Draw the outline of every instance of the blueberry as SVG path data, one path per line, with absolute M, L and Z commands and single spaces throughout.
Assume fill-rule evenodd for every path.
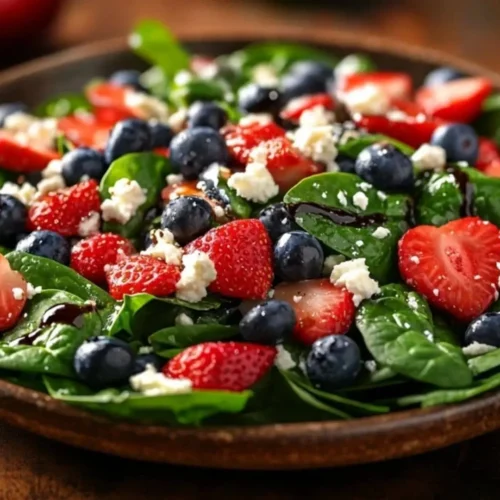
M 431 87 L 439 85 L 455 80 L 462 78 L 466 75 L 453 68 L 449 67 L 441 67 L 431 71 L 426 77 L 424 81 L 424 87 Z
M 222 190 L 218 189 L 212 180 L 200 180 L 197 185 L 209 199 L 213 200 L 217 202 L 224 207 L 230 204 L 230 201 L 226 193 Z
M 137 119 L 128 119 L 119 122 L 113 127 L 106 146 L 104 156 L 108 165 L 118 158 L 126 154 L 130 153 L 147 151 L 151 149 L 151 133 L 148 125 L 145 121 Z
M 329 92 L 333 84 L 333 69 L 329 66 L 319 62 L 309 61 L 304 61 L 293 64 L 282 80 L 282 87 L 286 102 L 294 98 L 312 94 Z
M 91 387 L 96 389 L 125 384 L 133 372 L 135 358 L 135 354 L 127 343 L 117 338 L 100 336 L 96 337 L 90 339 L 79 347 L 75 354 L 74 361 L 74 368 L 79 379 Z
M 229 156 L 226 144 L 221 135 L 216 131 L 207 127 L 197 127 L 185 130 L 175 136 L 171 143 L 170 150 L 170 159 L 172 166 L 182 174 L 187 179 L 196 179 L 201 172 L 206 168 L 215 163 L 224 165 L 228 162 Z
M 274 251 L 275 272 L 278 278 L 284 281 L 292 282 L 310 279 L 319 278 L 322 272 L 324 257 L 323 249 L 317 239 L 304 231 L 292 231 L 281 236 L 276 244 Z
M 280 91 L 276 88 L 272 87 L 266 87 L 258 85 L 254 83 L 250 83 L 241 88 L 238 93 L 238 104 L 240 109 L 247 113 L 269 113 L 274 115 L 278 114 L 282 106 L 282 99 Z
M 0 244 L 7 245 L 14 239 L 17 234 L 24 232 L 27 215 L 27 209 L 23 203 L 10 195 L 4 194 L 0 194 Z
M 66 153 L 62 159 L 62 174 L 67 185 L 71 186 L 80 182 L 82 177 L 86 176 L 91 179 L 100 180 L 103 176 L 107 168 L 103 155 L 99 152 L 89 148 L 78 148 Z
M 69 265 L 70 259 L 70 244 L 66 239 L 57 233 L 50 231 L 42 230 L 40 231 L 35 231 L 26 236 L 17 243 L 16 250 L 38 256 L 47 258 L 58 262 L 65 265 Z
M 248 312 L 239 323 L 239 332 L 246 341 L 269 345 L 274 345 L 279 344 L 291 338 L 296 321 L 296 316 L 292 307 L 286 302 L 278 300 L 269 300 L 255 307 Z
M 156 123 L 150 124 L 151 140 L 152 142 L 151 146 L 153 149 L 158 148 L 168 148 L 174 136 L 174 132 L 169 126 L 159 122 L 154 122 Z
M 370 146 L 361 151 L 355 163 L 355 172 L 364 180 L 379 189 L 384 190 L 406 191 L 412 189 L 414 185 L 413 165 L 409 157 L 404 154 L 392 145 L 384 143 L 378 143 Z
M 0 128 L 5 126 L 5 120 L 8 116 L 18 112 L 27 112 L 28 110 L 26 105 L 20 102 L 13 103 L 8 103 L 0 105 Z
M 161 227 L 172 232 L 176 241 L 181 245 L 185 245 L 197 237 L 205 233 L 211 228 L 214 221 L 214 215 L 210 204 L 202 198 L 191 196 L 184 196 L 173 200 L 168 203 L 163 212 L 161 222 Z
M 165 364 L 165 360 L 154 353 L 149 353 L 151 354 L 146 354 L 138 355 L 136 356 L 133 368 L 132 373 L 135 374 L 141 373 L 145 371 L 148 365 L 153 365 L 157 371 L 161 371 L 162 368 Z
M 340 172 L 349 173 L 355 173 L 355 160 L 347 156 L 342 155 L 338 155 L 335 161 L 337 164 L 339 168 Z
M 306 361 L 306 368 L 307 374 L 312 384 L 324 390 L 332 390 L 341 387 L 347 386 L 353 383 L 361 370 L 361 366 L 360 351 L 356 343 L 349 337 L 342 335 L 333 335 L 321 338 L 314 342 Z
M 478 156 L 479 148 L 479 142 L 478 137 L 473 128 L 468 125 L 456 123 L 456 124 L 442 125 L 435 130 L 431 139 L 431 144 L 444 148 L 446 152 L 447 160 L 451 162 L 455 162 L 462 161 L 466 162 L 470 165 L 475 165 Z
M 227 122 L 228 118 L 226 111 L 214 102 L 196 102 L 191 105 L 188 111 L 188 126 L 192 128 L 195 127 L 208 127 L 217 130 L 221 129 Z
M 297 74 L 308 75 L 309 77 L 313 77 L 319 80 L 322 80 L 328 83 L 332 82 L 334 77 L 334 73 L 333 69 L 329 64 L 318 61 L 304 60 L 293 63 L 290 67 L 288 73 L 291 74 Z
M 108 81 L 111 83 L 120 86 L 127 86 L 132 87 L 136 90 L 144 92 L 148 91 L 144 87 L 140 82 L 140 78 L 141 74 L 139 70 L 119 70 L 112 74 Z
M 295 224 L 293 219 L 285 207 L 284 203 L 277 203 L 264 208 L 259 215 L 259 219 L 264 225 L 272 241 L 276 243 L 283 234 L 291 232 L 295 229 Z
M 470 323 L 465 333 L 465 344 L 469 345 L 475 342 L 480 344 L 484 344 L 489 346 L 500 347 L 500 313 L 496 312 L 489 312 L 481 315 Z

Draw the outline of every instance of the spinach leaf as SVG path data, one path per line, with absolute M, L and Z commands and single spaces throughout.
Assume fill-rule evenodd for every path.
M 500 349 L 497 349 L 482 355 L 469 359 L 468 364 L 474 376 L 478 376 L 500 367 Z
M 11 383 L 23 387 L 43 393 L 48 393 L 43 382 L 42 378 L 39 374 L 23 373 L 19 373 L 8 371 L 0 371 L 0 379 Z
M 62 135 L 59 135 L 56 140 L 56 148 L 59 154 L 62 156 L 70 151 L 76 147 L 67 139 L 67 138 Z
M 356 159 L 362 150 L 371 145 L 382 142 L 388 143 L 393 145 L 403 153 L 411 157 L 415 150 L 408 145 L 390 137 L 380 134 L 363 134 L 359 138 L 350 140 L 343 144 L 339 144 L 338 149 L 339 153 L 352 158 Z
M 231 212 L 232 210 L 233 214 L 239 218 L 246 219 L 250 217 L 252 213 L 252 205 L 247 201 L 243 198 L 237 195 L 235 190 L 229 187 L 226 180 L 221 176 L 219 176 L 218 187 L 222 193 L 226 195 L 230 202 Z
M 46 376 L 44 380 L 47 389 L 52 397 L 72 405 L 101 413 L 113 418 L 123 418 L 137 421 L 187 425 L 198 425 L 207 418 L 220 413 L 237 413 L 242 411 L 252 395 L 251 391 L 238 392 L 216 391 L 205 390 L 176 395 L 154 396 L 147 396 L 127 390 L 108 389 L 95 393 L 81 384 L 70 380 Z
M 492 95 L 485 100 L 483 104 L 483 110 L 480 116 L 472 125 L 479 135 L 488 137 L 494 140 L 500 146 L 500 94 L 497 93 Z
M 460 170 L 468 176 L 469 182 L 474 186 L 473 203 L 474 214 L 499 226 L 500 226 L 500 178 L 496 178 L 486 175 L 474 168 L 464 167 L 459 167 Z
M 197 324 L 188 326 L 178 325 L 160 330 L 149 337 L 149 341 L 156 353 L 162 356 L 162 352 L 173 347 L 184 348 L 204 342 L 218 341 L 232 338 L 238 334 L 238 326 L 215 324 Z
M 221 80 L 207 80 L 195 78 L 180 86 L 174 86 L 171 90 L 169 97 L 174 104 L 178 107 L 186 107 L 197 101 L 233 101 L 234 97 L 230 87 Z
M 16 182 L 16 174 L 13 172 L 8 171 L 0 168 L 0 188 L 7 182 Z
M 137 181 L 146 194 L 146 200 L 144 204 L 138 208 L 136 213 L 128 223 L 124 224 L 112 222 L 104 222 L 104 232 L 111 232 L 120 234 L 125 237 L 130 238 L 137 236 L 141 229 L 144 216 L 148 210 L 156 204 L 160 195 L 162 189 L 165 185 L 165 178 L 167 174 L 171 172 L 170 163 L 167 158 L 151 153 L 133 153 L 121 157 L 113 162 L 101 181 L 100 188 L 101 198 L 106 199 L 111 197 L 109 190 L 119 180 L 125 178 Z
M 472 383 L 472 376 L 459 346 L 451 344 L 445 339 L 433 338 L 437 333 L 434 327 L 432 316 L 423 298 L 399 284 L 404 298 L 392 296 L 384 297 L 384 286 L 381 297 L 363 302 L 356 316 L 356 324 L 364 339 L 366 346 L 377 362 L 396 372 L 413 379 L 446 388 L 464 387 Z M 392 290 L 399 285 L 392 285 Z
M 92 107 L 84 95 L 77 93 L 67 93 L 49 99 L 42 103 L 36 108 L 35 113 L 37 116 L 59 118 L 72 114 L 78 111 L 91 111 Z
M 377 70 L 376 65 L 372 59 L 365 54 L 354 53 L 346 56 L 336 65 L 335 70 L 335 75 L 344 75 L 362 73 L 371 72 Z
M 129 38 L 129 44 L 135 53 L 153 65 L 160 67 L 167 77 L 172 78 L 178 71 L 189 68 L 190 57 L 188 53 L 182 48 L 173 35 L 161 22 L 154 20 L 144 20 L 137 25 Z
M 3 255 L 7 255 L 10 251 L 11 253 L 11 250 L 5 247 L 1 246 L 0 247 L 0 254 Z

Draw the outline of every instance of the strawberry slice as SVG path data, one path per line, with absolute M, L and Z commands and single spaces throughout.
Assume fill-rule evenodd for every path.
M 367 73 L 360 73 L 348 75 L 339 81 L 337 90 L 341 93 L 349 92 L 356 89 L 369 85 L 378 87 L 382 92 L 388 96 L 390 100 L 395 99 L 408 99 L 412 92 L 412 81 L 409 75 L 405 73 L 387 72 L 371 72 Z
M 108 82 L 104 82 L 89 86 L 86 90 L 86 96 L 87 98 L 94 108 L 101 110 L 115 110 L 115 112 L 120 112 L 127 117 L 132 117 L 133 114 L 126 104 L 126 93 L 129 91 L 133 91 L 134 89 L 130 87 L 114 85 Z
M 79 115 L 77 116 L 68 116 L 60 119 L 58 123 L 58 128 L 69 141 L 76 146 L 90 147 L 101 150 L 105 148 L 112 125 L 106 122 L 99 122 L 94 116 L 90 115 L 87 116 Z
M 436 86 L 420 88 L 416 95 L 416 101 L 424 110 L 426 114 L 449 121 L 455 122 L 468 123 L 478 117 L 481 112 L 483 102 L 493 89 L 492 82 L 488 79 L 480 77 L 474 77 L 472 78 L 463 78 L 451 81 Z
M 51 160 L 60 158 L 60 154 L 55 151 L 49 150 L 36 149 L 30 146 L 21 144 L 17 141 L 9 134 L 4 132 L 0 132 L 0 165 L 3 169 L 15 172 L 33 172 L 43 170 Z
M 163 373 L 168 377 L 177 379 L 184 378 L 191 380 L 194 389 L 224 390 L 228 391 L 239 392 L 249 388 L 261 379 L 273 365 L 277 350 L 273 347 L 249 343 L 231 342 L 207 342 L 196 345 L 187 348 L 168 362 L 163 369 Z
M 8 261 L 4 256 L 0 254 L 0 331 L 4 331 L 13 327 L 17 322 L 27 301 L 27 284 L 22 275 L 18 272 L 11 269 Z
M 211 283 L 209 290 L 214 293 L 219 293 L 224 296 L 242 299 L 264 299 L 271 286 L 273 278 L 272 251 L 272 243 L 264 226 L 259 220 L 253 219 L 237 220 L 210 230 L 206 234 L 190 243 L 184 248 L 188 254 L 197 250 L 207 253 L 214 264 L 217 274 L 216 280 Z
M 407 115 L 412 117 L 416 117 L 422 115 L 424 115 L 424 111 L 421 106 L 414 102 L 410 100 L 400 99 L 392 99 L 392 108 L 403 112 Z
M 316 279 L 293 283 L 281 283 L 276 288 L 273 298 L 286 301 L 293 307 L 297 317 L 297 321 L 294 333 L 295 338 L 306 345 L 312 345 L 317 339 L 334 334 L 346 334 L 353 322 L 355 314 L 355 309 L 352 298 L 352 294 L 345 289 L 334 286 L 329 279 Z
M 484 171 L 489 167 L 491 163 L 496 162 L 500 162 L 500 152 L 496 144 L 493 140 L 487 138 L 481 137 L 479 139 L 479 151 L 478 158 L 476 162 L 476 168 L 482 171 Z
M 500 260 L 500 231 L 496 226 L 477 217 L 466 217 L 448 223 L 441 227 L 427 226 L 419 226 L 409 230 L 399 242 L 399 266 L 401 274 L 407 284 L 426 297 L 431 304 L 446 311 L 462 321 L 470 321 L 485 311 L 496 296 L 500 271 L 498 267 Z
M 330 94 L 324 93 L 320 93 L 318 94 L 308 95 L 297 98 L 290 101 L 280 115 L 282 119 L 294 122 L 298 122 L 303 112 L 314 108 L 320 106 L 328 110 L 333 110 L 335 106 L 333 98 Z
M 489 164 L 484 168 L 483 173 L 489 176 L 494 177 L 500 177 L 500 158 L 499 160 L 495 160 Z

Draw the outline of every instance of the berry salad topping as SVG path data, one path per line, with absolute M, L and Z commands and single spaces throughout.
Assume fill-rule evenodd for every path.
M 176 425 L 254 424 L 364 417 L 414 407 L 457 403 L 500 388 L 500 99 L 489 80 L 448 68 L 437 68 L 421 81 L 389 68 L 377 68 L 369 58 L 355 53 L 339 61 L 334 55 L 296 44 L 259 43 L 216 58 L 188 54 L 161 24 L 147 20 L 130 36 L 133 51 L 153 65 L 145 73 L 128 67 L 84 86 L 84 92 L 55 96 L 32 110 L 18 102 L 0 105 L 0 378 L 41 391 L 63 402 L 116 418 Z

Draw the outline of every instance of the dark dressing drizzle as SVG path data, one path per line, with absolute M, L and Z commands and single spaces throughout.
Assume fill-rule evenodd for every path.
M 447 172 L 453 175 L 459 187 L 460 191 L 462 195 L 462 202 L 460 212 L 461 217 L 466 217 L 475 215 L 474 212 L 474 185 L 470 182 L 467 174 L 462 170 L 458 167 L 454 166 L 447 166 Z

